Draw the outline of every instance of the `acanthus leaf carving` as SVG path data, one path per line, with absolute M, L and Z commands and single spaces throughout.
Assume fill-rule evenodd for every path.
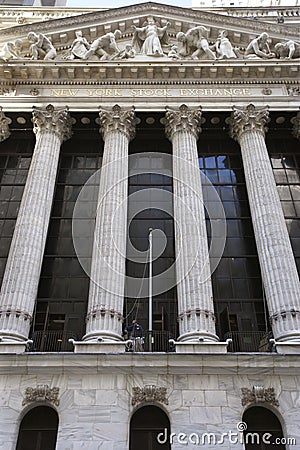
M 37 385 L 36 389 L 32 387 L 28 387 L 25 389 L 24 398 L 22 404 L 24 406 L 30 403 L 38 401 L 47 401 L 55 405 L 55 406 L 59 406 L 59 387 L 56 387 L 50 388 L 49 385 Z
M 267 130 L 267 123 L 270 121 L 269 116 L 268 107 L 258 108 L 253 105 L 254 104 L 250 104 L 245 107 L 238 107 L 234 106 L 233 111 L 229 120 L 230 132 L 230 136 L 234 139 L 238 141 L 244 132 L 259 131 L 264 137 Z
M 166 135 L 169 140 L 172 140 L 174 133 L 178 132 L 187 131 L 193 134 L 197 139 L 199 134 L 201 131 L 201 108 L 192 109 L 183 104 L 177 109 L 166 108 L 165 125 Z
M 37 134 L 43 132 L 51 132 L 55 134 L 59 137 L 62 142 L 70 138 L 72 134 L 71 127 L 72 121 L 67 107 L 61 108 L 55 108 L 50 104 L 45 107 L 37 108 L 39 107 L 33 107 L 33 116 L 32 121 L 34 126 L 33 131 Z
M 242 393 L 242 397 L 241 401 L 243 406 L 244 406 L 251 403 L 268 403 L 274 406 L 279 406 L 279 403 L 275 395 L 275 391 L 273 387 L 267 388 L 263 386 L 253 386 L 252 389 L 246 388 L 241 388 Z
M 135 127 L 137 123 L 137 119 L 133 107 L 126 109 L 122 108 L 117 104 L 113 106 L 111 110 L 100 109 L 99 115 L 100 125 L 100 129 L 104 139 L 105 140 L 107 134 L 111 132 L 117 131 L 126 135 L 129 140 L 133 139 L 135 135 Z
M 141 388 L 139 387 L 133 387 L 132 405 L 134 406 L 142 402 L 149 401 L 155 401 L 168 405 L 167 392 L 167 388 L 165 387 L 161 387 L 154 385 L 146 385 Z

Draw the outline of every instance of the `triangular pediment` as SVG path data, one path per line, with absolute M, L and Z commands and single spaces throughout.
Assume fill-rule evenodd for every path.
M 0 43 L 7 42 L 13 39 L 25 39 L 29 32 L 43 33 L 51 37 L 53 44 L 59 47 L 66 47 L 75 37 L 75 31 L 81 30 L 87 39 L 92 40 L 110 31 L 120 29 L 123 35 L 121 41 L 132 35 L 132 25 L 142 26 L 151 15 L 161 27 L 169 21 L 171 25 L 169 32 L 171 36 L 179 32 L 185 32 L 193 26 L 202 25 L 208 29 L 210 42 L 216 39 L 220 30 L 226 29 L 232 38 L 236 40 L 232 43 L 246 45 L 250 39 L 261 33 L 266 32 L 276 41 L 299 38 L 298 28 L 290 27 L 240 18 L 230 17 L 216 13 L 192 10 L 193 9 L 165 5 L 157 3 L 147 2 L 141 4 L 84 14 L 67 18 L 51 20 L 18 26 L 0 30 Z
M 14 55 L 7 60 L 2 49 L 3 72 L 4 78 L 11 79 L 46 79 L 85 79 L 98 74 L 101 78 L 154 78 L 158 76 L 176 78 L 183 77 L 209 79 L 216 77 L 238 78 L 240 72 L 233 67 L 240 65 L 256 66 L 256 69 L 243 69 L 243 77 L 272 76 L 298 76 L 298 70 L 295 66 L 292 73 L 288 66 L 289 62 L 274 55 L 269 59 L 254 55 L 249 57 L 245 52 L 249 43 L 263 33 L 267 33 L 269 45 L 273 53 L 275 45 L 289 40 L 296 41 L 298 37 L 297 28 L 226 16 L 219 14 L 148 2 L 141 4 L 96 12 L 60 19 L 38 22 L 0 30 L 0 45 L 4 46 L 8 43 L 13 46 L 18 38 L 23 43 L 19 58 Z M 38 55 L 34 56 L 28 37 L 29 33 L 46 36 L 55 49 L 55 54 L 48 58 Z M 99 45 L 100 49 L 94 52 L 90 51 L 88 57 L 83 56 L 85 45 L 89 50 L 99 38 L 116 33 L 117 29 L 121 32 L 114 36 L 120 54 L 113 50 L 105 48 L 104 44 Z M 148 31 L 149 18 L 154 21 L 159 42 L 159 51 L 145 45 Z M 282 73 L 272 70 L 277 58 L 286 67 Z M 224 54 L 220 54 L 220 34 L 223 30 L 227 40 L 223 40 Z M 202 40 L 203 36 L 197 28 L 205 28 L 205 38 L 210 50 L 206 50 Z M 87 44 L 77 45 L 78 51 L 73 51 L 75 39 L 84 40 Z M 91 67 L 96 65 L 101 66 L 95 74 Z M 195 30 L 195 37 L 191 39 L 191 30 Z M 257 68 L 263 64 L 267 70 Z M 142 65 L 143 70 L 137 69 Z

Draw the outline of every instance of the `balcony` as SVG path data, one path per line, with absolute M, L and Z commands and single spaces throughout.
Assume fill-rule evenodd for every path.
M 232 340 L 228 347 L 228 352 L 272 352 L 272 345 L 270 342 L 273 336 L 270 332 L 252 331 L 247 332 L 229 332 L 224 335 L 224 340 L 231 338 Z
M 73 339 L 77 340 L 76 334 L 70 331 L 34 331 L 31 338 L 33 342 L 30 346 L 28 350 L 30 352 L 73 352 L 74 348 L 73 344 L 69 342 L 69 339 Z
M 33 342 L 28 349 L 29 352 L 73 352 L 74 348 L 73 344 L 69 342 L 69 339 L 79 340 L 75 333 L 70 331 L 35 331 L 31 338 Z M 228 352 L 272 352 L 272 344 L 269 342 L 273 335 L 270 333 L 256 331 L 254 332 L 229 332 L 224 335 L 224 340 L 231 338 L 232 340 L 228 347 Z M 131 340 L 126 346 L 126 352 L 174 352 L 175 348 L 169 342 L 170 339 L 176 339 L 173 334 L 168 331 L 146 331 L 143 337 L 137 337 Z

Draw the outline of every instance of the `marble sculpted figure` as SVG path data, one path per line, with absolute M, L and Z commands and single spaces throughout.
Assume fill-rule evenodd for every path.
M 30 48 L 33 60 L 52 60 L 56 57 L 57 53 L 50 39 L 41 33 L 38 34 L 34 32 L 28 32 L 27 38 L 31 45 Z
M 116 40 L 120 38 L 122 34 L 118 29 L 113 32 L 109 32 L 93 41 L 88 50 L 83 57 L 83 59 L 89 59 L 95 56 L 100 58 L 100 60 L 112 59 L 112 58 L 121 53 L 117 45 Z
M 268 43 L 269 35 L 265 32 L 263 32 L 256 38 L 251 41 L 247 47 L 245 51 L 244 56 L 246 58 L 265 58 L 269 59 L 275 57 L 275 53 L 271 53 Z
M 0 60 L 7 61 L 11 59 L 18 59 L 22 58 L 21 54 L 20 53 L 22 49 L 23 45 L 22 39 L 18 39 L 14 42 L 8 42 L 4 44 L 0 52 Z
M 187 31 L 186 33 L 180 32 L 176 36 L 178 41 L 182 43 L 182 48 L 179 52 L 179 56 L 189 56 L 193 59 L 199 59 L 204 52 L 208 59 L 212 60 L 216 60 L 216 54 L 210 49 L 208 41 L 208 31 L 206 27 L 202 26 L 196 26 Z
M 69 58 L 72 59 L 78 58 L 80 59 L 84 59 L 87 53 L 90 48 L 90 45 L 86 39 L 82 36 L 82 32 L 80 31 L 76 31 L 75 33 L 76 37 L 72 44 L 71 49 L 71 54 Z
M 141 54 L 149 56 L 163 56 L 164 54 L 162 49 L 162 45 L 168 44 L 168 36 L 167 31 L 170 25 L 169 21 L 164 27 L 159 27 L 156 23 L 152 17 L 149 17 L 142 27 L 137 27 L 133 25 L 134 34 L 132 44 L 137 46 L 141 53 Z
M 237 56 L 234 51 L 231 43 L 227 36 L 228 36 L 228 31 L 224 30 L 219 33 L 219 35 L 215 44 L 216 51 L 218 59 L 224 59 L 237 58 Z
M 297 43 L 291 40 L 288 41 L 284 43 L 279 43 L 275 44 L 275 51 L 276 55 L 280 60 L 280 58 L 287 59 L 295 59 L 300 58 L 300 43 Z

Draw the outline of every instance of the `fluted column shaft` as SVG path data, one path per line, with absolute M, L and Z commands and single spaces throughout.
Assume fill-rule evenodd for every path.
M 22 341 L 28 338 L 31 320 L 37 295 L 40 274 L 52 204 L 59 156 L 60 148 L 62 141 L 70 137 L 70 117 L 67 109 L 61 109 L 55 110 L 51 104 L 44 109 L 34 108 L 33 115 L 34 131 L 36 135 L 36 143 L 15 227 L 4 275 L 0 297 L 1 312 L 0 321 L 0 335 L 5 339 L 15 341 Z
M 298 112 L 296 116 L 291 119 L 292 125 L 293 123 L 293 128 L 292 133 L 295 138 L 299 140 L 300 138 L 300 112 Z
M 240 143 L 250 207 L 264 287 L 270 315 L 270 319 L 275 339 L 281 341 L 300 339 L 300 287 L 298 274 L 282 209 L 265 141 L 265 133 L 268 120 L 268 109 L 259 109 L 249 104 L 246 108 L 235 108 L 231 117 L 231 135 Z
M 179 341 L 198 341 L 202 338 L 206 341 L 217 341 L 218 338 L 215 333 L 215 321 L 207 235 L 200 173 L 198 163 L 197 140 L 200 130 L 201 110 L 192 111 L 183 104 L 178 110 L 167 109 L 166 116 L 166 135 L 171 140 L 173 148 L 173 175 L 176 264 L 177 288 L 180 332 Z
M 3 112 L 3 110 L 1 106 L 0 108 L 0 142 L 2 142 L 7 139 L 10 135 L 11 134 L 9 128 L 10 119 L 7 118 Z
M 116 341 L 121 340 L 124 299 L 126 251 L 128 178 L 128 148 L 130 140 L 134 137 L 136 120 L 133 108 L 123 110 L 116 104 L 111 111 L 100 110 L 100 120 L 101 130 L 105 143 L 101 171 L 93 249 L 86 332 L 83 340 L 94 341 L 101 338 L 105 341 Z

